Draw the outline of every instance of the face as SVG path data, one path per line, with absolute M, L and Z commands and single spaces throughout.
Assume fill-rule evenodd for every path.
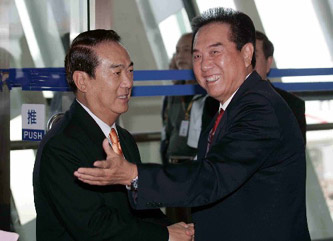
M 132 63 L 128 53 L 124 47 L 118 43 L 112 42 L 98 44 L 94 49 L 99 60 L 99 64 L 95 71 L 95 79 L 89 78 L 85 81 L 86 89 L 84 96 L 88 108 L 97 116 L 106 123 L 110 125 L 123 113 L 128 110 L 128 104 L 130 97 L 133 84 L 133 63 Z
M 191 51 L 192 39 L 192 35 L 186 35 L 182 37 L 181 37 L 177 44 L 176 48 L 175 61 L 177 69 L 192 69 L 192 56 Z
M 220 23 L 210 23 L 200 28 L 195 37 L 193 49 L 193 68 L 197 81 L 208 93 L 212 97 L 223 103 L 237 90 L 244 81 L 246 77 L 252 70 L 251 62 L 253 53 L 253 45 L 249 43 L 245 44 L 241 50 L 237 50 L 235 42 L 230 41 L 230 27 L 228 24 Z
M 266 59 L 263 49 L 263 41 L 261 40 L 256 40 L 256 64 L 255 69 L 261 77 L 262 79 L 266 80 L 267 78 L 267 74 L 269 71 L 270 70 L 272 57 L 268 57 L 270 58 Z

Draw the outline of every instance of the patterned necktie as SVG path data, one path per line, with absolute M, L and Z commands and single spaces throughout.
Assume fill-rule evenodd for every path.
M 113 128 L 111 128 L 111 130 L 109 134 L 109 137 L 111 141 L 112 145 L 112 147 L 115 153 L 121 155 L 119 154 L 123 154 L 119 140 L 118 136 L 115 129 Z
M 217 127 L 218 126 L 221 119 L 224 113 L 224 110 L 221 108 L 220 107 L 219 113 L 215 121 L 214 125 L 209 134 L 208 141 L 207 149 L 206 154 L 209 151 L 212 141 L 216 131 Z

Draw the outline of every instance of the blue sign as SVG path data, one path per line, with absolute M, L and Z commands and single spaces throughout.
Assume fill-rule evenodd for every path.
M 23 104 L 22 107 L 22 140 L 31 141 L 41 141 L 45 133 L 45 105 L 39 104 Z
M 22 129 L 22 140 L 31 141 L 38 141 L 42 140 L 43 136 L 44 136 L 45 132 L 44 130 L 36 130 L 26 129 Z

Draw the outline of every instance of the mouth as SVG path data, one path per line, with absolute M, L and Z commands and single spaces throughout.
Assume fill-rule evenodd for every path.
M 118 98 L 124 100 L 128 100 L 130 96 L 131 95 L 127 94 L 125 95 L 119 95 Z
M 216 75 L 210 75 L 212 76 L 205 77 L 206 82 L 209 83 L 215 82 L 219 80 L 220 78 L 220 76 Z

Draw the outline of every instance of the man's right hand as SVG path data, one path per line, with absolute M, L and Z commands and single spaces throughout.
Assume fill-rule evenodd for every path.
M 189 241 L 194 240 L 194 224 L 187 224 L 183 222 L 179 222 L 181 223 L 178 223 L 168 226 L 169 237 L 169 241 Z

